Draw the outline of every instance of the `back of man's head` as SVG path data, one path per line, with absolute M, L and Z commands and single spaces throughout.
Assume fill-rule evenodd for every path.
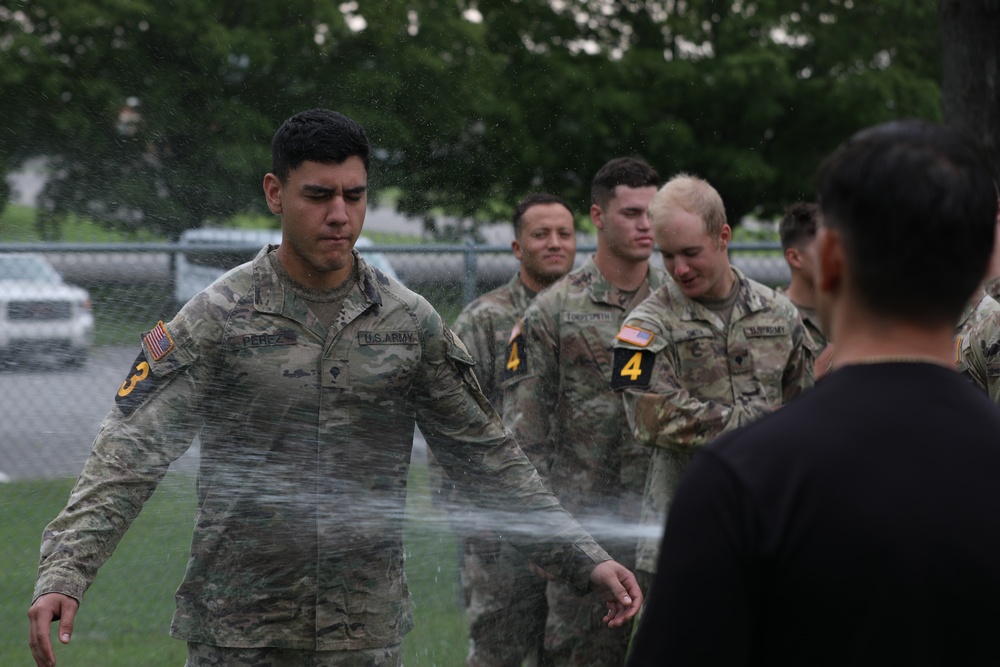
M 668 221 L 672 211 L 680 210 L 700 216 L 705 226 L 705 232 L 712 238 L 718 237 L 727 221 L 724 203 L 718 191 L 709 183 L 703 179 L 684 173 L 679 173 L 668 180 L 652 199 L 649 206 L 649 217 L 654 227 L 659 228 Z
M 313 109 L 301 112 L 287 119 L 276 132 L 272 141 L 272 172 L 284 183 L 290 173 L 306 161 L 338 165 L 354 155 L 363 161 L 366 172 L 369 167 L 369 141 L 362 127 L 347 116 L 327 109 Z
M 809 243 L 816 235 L 818 207 L 815 203 L 807 202 L 796 202 L 786 207 L 784 214 L 779 224 L 779 233 L 782 249 L 787 250 L 791 248 L 801 248 Z
M 659 187 L 660 183 L 660 178 L 656 170 L 643 160 L 631 157 L 619 157 L 611 160 L 604 164 L 594 176 L 591 186 L 591 204 L 595 204 L 603 209 L 615 195 L 615 188 L 619 186 L 638 188 L 650 186 Z
M 547 204 L 557 204 L 565 207 L 572 217 L 572 211 L 567 203 L 560 197 L 553 194 L 540 192 L 529 194 L 516 204 L 512 217 L 512 223 L 514 230 L 515 238 L 519 238 L 523 229 L 522 220 L 524 215 L 532 206 Z
M 840 233 L 844 243 L 846 265 L 855 297 L 874 314 L 920 324 L 933 325 L 956 321 L 971 294 L 982 279 L 993 244 L 997 201 L 988 162 L 977 146 L 951 129 L 928 121 L 909 120 L 886 123 L 857 133 L 833 153 L 819 166 L 818 191 L 823 226 Z

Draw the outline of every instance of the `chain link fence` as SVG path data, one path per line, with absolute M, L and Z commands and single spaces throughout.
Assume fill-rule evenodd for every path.
M 5 520 L 0 535 L 0 664 L 29 664 L 24 611 L 30 603 L 42 529 L 63 506 L 103 420 L 138 354 L 140 334 L 174 315 L 185 295 L 258 252 L 260 245 L 115 244 L 111 245 L 0 244 L 0 481 L 0 502 Z M 170 667 L 183 663 L 184 644 L 166 636 L 175 589 L 183 574 L 195 508 L 194 483 L 199 454 L 197 440 L 166 477 L 88 593 L 70 647 L 56 643 L 59 664 L 142 665 Z M 428 481 L 421 435 L 416 431 L 405 524 L 406 574 L 413 598 L 415 630 L 404 639 L 404 663 L 413 667 L 463 664 L 469 647 L 458 572 L 459 545 L 440 511 L 430 501 L 433 485 Z M 363 246 L 362 253 L 373 263 L 388 267 L 409 287 L 424 295 L 450 324 L 468 300 L 507 281 L 518 268 L 508 246 L 458 245 Z M 774 284 L 784 282 L 787 270 L 775 245 L 733 246 L 733 261 L 753 277 Z M 68 286 L 55 284 L 31 292 L 5 277 L 23 277 L 31 271 L 28 259 L 49 263 Z M 85 334 L 65 346 L 67 315 Z M 594 250 L 593 246 L 578 246 L 578 265 Z
M 14 282 L 1 282 L 0 301 L 4 306 L 3 327 L 10 331 L 19 315 L 25 322 L 37 316 L 33 331 L 19 342 L 0 332 L 0 401 L 3 407 L 0 423 L 0 479 L 76 476 L 105 414 L 111 409 L 114 394 L 135 357 L 141 332 L 151 329 L 158 320 L 169 320 L 179 307 L 178 283 L 191 282 L 192 274 L 205 285 L 228 268 L 252 257 L 260 247 L 236 244 L 192 246 L 165 244 L 0 244 L 0 257 L 36 255 L 49 261 L 66 283 L 86 289 L 94 328 L 89 347 L 82 350 L 45 337 L 60 315 L 44 293 L 18 297 Z M 508 246 L 426 244 L 364 247 L 363 253 L 379 266 L 388 265 L 404 284 L 425 296 L 450 323 L 471 299 L 506 282 L 518 268 Z M 777 244 L 733 244 L 732 261 L 752 277 L 773 286 L 787 282 L 787 269 Z M 577 265 L 593 252 L 593 245 L 579 246 Z

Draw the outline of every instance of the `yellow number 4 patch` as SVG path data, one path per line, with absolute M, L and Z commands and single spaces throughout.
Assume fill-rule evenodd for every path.
M 648 387 L 650 383 L 655 355 L 650 350 L 638 350 L 617 347 L 614 351 L 614 357 L 611 384 L 611 388 L 638 387 Z
M 518 353 L 518 345 L 516 339 L 510 346 L 509 355 L 506 366 L 507 370 L 513 373 L 516 373 L 521 363 Z
M 514 377 L 526 374 L 528 361 L 523 342 L 525 338 L 516 330 L 517 335 L 512 336 L 507 347 L 507 360 L 504 368 L 499 375 L 502 382 Z

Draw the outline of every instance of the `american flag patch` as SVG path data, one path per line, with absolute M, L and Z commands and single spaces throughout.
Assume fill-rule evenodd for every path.
M 154 328 L 143 337 L 143 341 L 150 352 L 153 356 L 154 361 L 158 361 L 174 348 L 174 342 L 166 329 L 164 324 L 161 319 Z
M 633 326 L 625 325 L 616 336 L 617 339 L 640 347 L 645 347 L 655 338 L 653 333 Z
M 521 320 L 517 320 L 517 321 L 512 329 L 508 339 L 508 343 L 512 342 L 516 338 L 520 335 L 521 331 Z

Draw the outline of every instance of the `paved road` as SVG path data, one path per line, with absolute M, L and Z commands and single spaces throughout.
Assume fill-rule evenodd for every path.
M 28 365 L 0 370 L 0 470 L 11 479 L 24 479 L 44 477 L 75 477 L 80 471 L 103 419 L 113 405 L 114 397 L 137 353 L 136 347 L 96 347 L 85 365 L 74 369 L 59 369 Z M 191 451 L 175 464 L 174 468 L 193 470 L 197 457 L 197 451 Z
M 128 346 L 95 347 L 90 359 L 80 368 L 67 370 L 38 367 L 0 368 L 0 481 L 39 478 L 74 477 L 80 472 L 104 417 L 113 406 L 114 396 L 132 365 L 138 352 L 137 348 Z M 197 441 L 192 448 L 172 466 L 172 470 L 195 471 L 198 459 Z M 426 444 L 418 432 L 415 436 L 415 461 L 424 456 Z

